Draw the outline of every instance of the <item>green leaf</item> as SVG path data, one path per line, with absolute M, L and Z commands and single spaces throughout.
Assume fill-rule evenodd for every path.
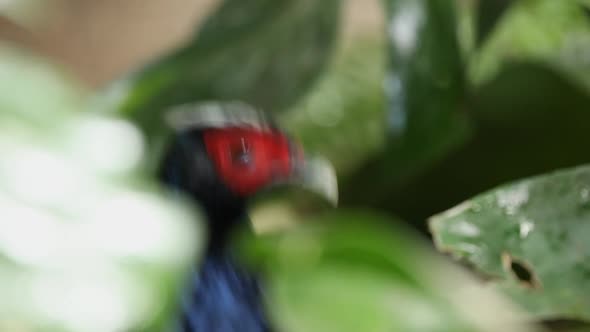
M 516 62 L 506 62 L 490 80 L 470 88 L 466 97 L 456 108 L 468 129 L 452 148 L 440 150 L 440 143 L 454 138 L 452 130 L 444 136 L 445 121 L 439 121 L 440 140 L 418 140 L 415 148 L 408 148 L 409 154 L 395 147 L 395 139 L 382 155 L 372 160 L 342 183 L 342 202 L 352 206 L 361 204 L 394 212 L 404 218 L 422 226 L 426 218 L 477 194 L 500 184 L 517 179 L 590 162 L 590 158 L 584 146 L 578 143 L 590 139 L 590 135 L 585 125 L 590 119 L 587 105 L 590 101 L 587 89 L 567 77 L 567 73 L 550 66 L 545 62 L 524 58 Z M 415 161 L 420 151 L 440 151 L 440 157 Z M 464 56 L 470 56 L 469 45 L 462 45 Z M 463 14 L 458 23 L 464 28 L 468 25 Z M 427 94 L 420 100 L 427 103 L 435 94 Z M 505 20 L 509 12 L 505 12 L 500 21 Z M 428 76 L 421 79 L 428 83 Z M 421 130 L 433 132 L 433 128 Z
M 471 129 L 468 117 L 462 105 L 464 98 L 464 77 L 461 53 L 457 39 L 457 25 L 453 3 L 446 0 L 391 0 L 386 2 L 389 14 L 388 30 L 390 45 L 390 63 L 392 69 L 386 81 L 386 88 L 390 101 L 386 122 L 391 135 L 388 148 L 377 158 L 360 170 L 350 183 L 344 183 L 343 201 L 367 202 L 365 200 L 379 201 L 390 197 L 391 192 L 398 189 L 466 141 L 469 137 Z M 373 174 L 369 178 L 364 174 Z
M 477 194 L 504 183 L 522 178 L 590 162 L 586 147 L 580 143 L 590 139 L 590 134 L 586 125 L 590 119 L 588 108 L 590 97 L 585 91 L 549 69 L 531 64 L 519 64 L 505 69 L 500 75 L 477 91 L 470 102 L 472 120 L 477 129 L 463 146 L 433 165 L 424 173 L 400 188 L 392 188 L 381 202 L 367 200 L 371 205 L 391 211 L 420 225 L 430 216 L 457 204 Z M 359 174 L 359 181 L 370 176 L 369 172 Z M 372 192 L 370 187 L 364 192 Z
M 16 50 L 4 44 L 0 44 L 0 104 L 0 117 L 25 119 L 37 125 L 45 127 L 49 121 L 59 121 L 60 117 L 73 112 L 77 112 L 80 108 L 85 107 L 89 96 L 88 92 L 64 72 L 46 63 L 37 57 L 27 53 Z
M 590 276 L 588 261 L 590 250 L 588 239 L 590 211 L 590 167 L 584 166 L 529 179 L 504 186 L 476 197 L 442 214 L 433 217 L 429 223 L 439 249 L 451 253 L 457 258 L 470 263 L 479 271 L 491 278 L 491 282 L 539 318 L 561 318 L 590 320 L 590 291 L 587 287 Z
M 111 93 L 124 95 L 119 110 L 134 121 L 150 136 L 157 135 L 163 128 L 163 113 L 172 106 L 198 101 L 240 100 L 269 112 L 281 111 L 290 106 L 302 96 L 329 58 L 338 27 L 340 0 L 256 0 L 252 1 L 226 0 L 208 20 L 195 38 L 184 47 L 134 75 L 129 82 L 118 82 Z
M 493 1 L 479 1 L 477 9 L 477 41 L 478 45 L 481 45 L 493 31 L 499 20 L 502 16 L 515 1 L 511 0 L 495 0 Z
M 350 174 L 369 158 L 378 153 L 385 143 L 386 127 L 383 123 L 385 96 L 381 88 L 385 73 L 385 44 L 381 39 L 370 37 L 358 37 L 349 42 L 355 47 L 341 47 L 336 54 L 334 60 L 323 75 L 314 86 L 313 90 L 294 107 L 277 117 L 281 124 L 301 141 L 306 150 L 321 154 L 332 162 L 340 175 Z
M 590 88 L 590 63 L 587 55 L 590 50 L 590 23 L 584 6 L 578 1 L 527 0 L 514 2 L 502 17 L 484 45 L 474 55 L 470 62 L 469 75 L 472 82 L 478 85 L 490 80 L 508 63 L 526 61 L 546 64 L 555 69 L 566 74 L 575 81 Z
M 245 238 L 241 247 L 251 263 L 264 271 L 267 278 L 268 307 L 275 322 L 282 331 L 330 332 L 365 331 L 369 332 L 420 331 L 530 331 L 519 311 L 495 294 L 488 291 L 426 248 L 420 239 L 389 219 L 367 212 L 342 211 L 307 220 L 304 227 L 279 235 L 256 239 Z
M 143 139 L 137 129 L 121 119 L 88 112 L 90 105 L 87 93 L 68 77 L 40 58 L 0 46 L 0 194 L 0 331 L 104 332 L 127 331 L 161 331 L 170 324 L 171 313 L 176 306 L 176 294 L 183 276 L 193 261 L 202 233 L 198 219 L 187 205 L 178 200 L 170 201 L 141 170 Z

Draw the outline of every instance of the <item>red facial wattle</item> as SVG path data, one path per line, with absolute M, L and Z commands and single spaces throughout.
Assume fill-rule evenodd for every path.
M 212 160 L 222 181 L 236 194 L 244 196 L 251 195 L 274 182 L 286 179 L 293 173 L 295 159 L 299 159 L 299 152 L 295 151 L 295 155 L 289 139 L 283 134 L 277 131 L 269 131 L 252 128 L 235 128 L 210 129 L 205 131 L 203 135 L 205 144 L 208 154 Z

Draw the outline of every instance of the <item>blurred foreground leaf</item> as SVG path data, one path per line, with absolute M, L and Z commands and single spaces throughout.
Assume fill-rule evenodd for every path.
M 117 83 L 111 92 L 115 94 L 123 94 L 123 99 L 118 109 L 137 123 L 150 136 L 161 134 L 163 127 L 163 113 L 172 106 L 198 101 L 240 100 L 269 112 L 281 111 L 290 106 L 303 94 L 320 71 L 329 57 L 338 27 L 340 0 L 226 0 L 208 20 L 194 39 L 184 47 L 134 75 L 129 81 Z
M 259 239 L 248 239 L 242 244 L 251 262 L 264 270 L 268 277 L 267 295 L 272 316 L 282 331 L 293 332 L 337 332 L 448 331 L 531 331 L 519 311 L 494 293 L 487 290 L 431 252 L 412 234 L 401 228 L 392 226 L 391 220 L 368 213 L 343 211 L 310 220 L 303 228 L 283 234 Z
M 151 182 L 142 176 L 139 165 L 143 150 L 142 138 L 137 129 L 125 121 L 89 113 L 87 94 L 65 75 L 38 58 L 0 46 L 0 190 L 0 321 L 0 331 L 112 332 L 121 331 L 163 331 L 170 323 L 170 313 L 176 304 L 176 293 L 181 277 L 192 262 L 201 233 L 194 215 L 183 205 L 166 200 Z
M 522 181 L 504 186 L 474 198 L 447 212 L 431 218 L 430 226 L 439 249 L 451 253 L 457 258 L 468 262 L 484 274 L 489 276 L 497 287 L 505 291 L 532 313 L 541 318 L 561 318 L 590 320 L 590 290 L 587 285 L 590 278 L 590 243 L 588 239 L 590 233 L 590 167 L 584 166 Z

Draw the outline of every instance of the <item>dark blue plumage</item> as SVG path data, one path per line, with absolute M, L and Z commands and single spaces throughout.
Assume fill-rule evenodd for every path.
M 199 272 L 195 274 L 189 285 L 190 290 L 182 301 L 182 332 L 265 332 L 271 331 L 264 312 L 258 278 L 239 266 L 229 253 L 224 255 L 212 255 L 206 258 Z

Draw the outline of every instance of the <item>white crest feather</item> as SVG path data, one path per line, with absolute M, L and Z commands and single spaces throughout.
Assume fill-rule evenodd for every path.
M 176 131 L 181 131 L 189 129 L 208 128 L 218 128 L 234 126 L 237 127 L 248 127 L 263 130 L 269 130 L 274 127 L 269 118 L 261 111 L 244 102 L 239 101 L 219 102 L 209 101 L 207 102 L 202 102 L 179 105 L 172 108 L 166 113 L 165 118 L 168 125 Z

